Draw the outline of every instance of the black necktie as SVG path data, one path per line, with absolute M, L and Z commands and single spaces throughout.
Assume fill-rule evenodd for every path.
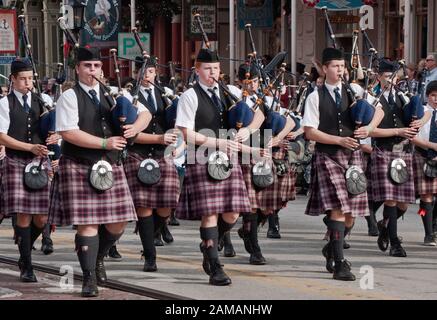
M 215 94 L 216 87 L 212 88 L 214 89 L 209 88 L 207 89 L 211 94 L 211 98 L 216 107 L 218 108 L 221 113 L 223 110 L 223 106 L 220 99 L 218 97 L 216 93 Z
M 100 106 L 100 102 L 97 96 L 97 94 L 95 90 L 91 89 L 90 91 L 89 89 L 89 94 L 91 95 L 92 99 L 93 102 L 96 107 L 99 108 Z
M 23 95 L 22 97 L 23 101 L 23 107 L 26 113 L 29 113 L 30 111 L 30 107 L 28 103 L 27 102 L 28 97 L 27 95 Z
M 395 107 L 396 103 L 396 102 L 394 98 L 393 93 L 390 91 L 388 98 L 388 102 L 392 110 Z
M 436 118 L 437 110 L 434 110 L 432 115 L 430 127 L 429 140 L 430 142 L 437 143 L 437 129 Z M 427 157 L 432 159 L 433 158 L 436 156 L 437 156 L 437 152 L 434 150 L 429 148 L 428 150 Z
M 341 103 L 342 101 L 341 96 L 339 91 L 340 91 L 338 87 L 337 86 L 334 90 L 335 94 L 335 100 L 337 109 L 341 109 Z
M 152 109 L 153 113 L 154 112 L 158 111 L 156 110 L 156 106 L 152 95 L 152 89 L 146 89 L 144 90 L 148 93 L 147 102 Z

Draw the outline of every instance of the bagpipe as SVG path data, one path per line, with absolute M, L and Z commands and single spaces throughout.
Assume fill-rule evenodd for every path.
M 22 37 L 25 48 L 26 55 L 32 66 L 34 86 L 32 90 L 29 90 L 37 99 L 42 109 L 39 120 L 39 126 L 40 130 L 39 135 L 44 142 L 51 135 L 55 133 L 56 129 L 56 121 L 55 108 L 45 101 L 42 96 L 42 89 L 41 84 L 32 52 L 32 46 L 30 42 L 27 29 L 25 23 L 25 16 L 21 14 L 18 18 Z M 41 157 L 39 162 L 31 162 L 25 167 L 24 176 L 24 183 L 29 189 L 38 190 L 45 188 L 49 182 L 48 174 L 43 165 L 45 158 Z M 59 158 L 60 154 L 60 146 L 57 144 L 53 144 L 48 146 L 49 151 L 47 160 L 51 161 Z

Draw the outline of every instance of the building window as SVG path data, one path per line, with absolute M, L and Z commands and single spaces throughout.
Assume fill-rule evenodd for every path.
M 400 6 L 399 1 L 395 0 L 389 0 L 385 2 L 385 31 L 386 35 L 385 48 L 385 55 L 393 59 L 402 59 L 404 56 L 404 45 L 403 22 L 403 18 L 400 14 Z
M 416 12 L 417 16 L 417 20 L 415 34 L 416 41 L 417 58 L 425 58 L 427 54 L 427 45 L 428 23 L 428 0 L 419 0 L 417 3 L 417 8 Z

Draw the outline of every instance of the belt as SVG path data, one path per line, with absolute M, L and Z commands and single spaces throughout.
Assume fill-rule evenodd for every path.
M 67 155 L 62 155 L 62 157 L 75 162 L 83 165 L 90 166 L 94 165 L 97 161 L 103 160 L 108 162 L 112 165 L 110 166 L 117 166 L 116 163 L 117 162 L 112 162 L 108 159 L 102 159 L 94 161 L 88 159 L 80 158 L 75 157 Z

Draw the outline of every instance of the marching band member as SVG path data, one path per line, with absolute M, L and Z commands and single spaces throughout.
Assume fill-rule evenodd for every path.
M 49 96 L 43 94 L 38 98 L 33 91 L 33 70 L 31 62 L 26 59 L 15 59 L 11 65 L 11 78 L 14 90 L 8 95 L 0 100 L 0 144 L 6 146 L 6 155 L 3 166 L 2 189 L 4 200 L 4 215 L 16 215 L 17 223 L 15 228 L 16 240 L 20 254 L 19 266 L 20 270 L 20 280 L 24 282 L 37 282 L 32 265 L 31 252 L 34 242 L 42 232 L 47 221 L 47 210 L 49 206 L 49 183 L 42 184 L 37 188 L 33 189 L 26 182 L 25 168 L 36 162 L 38 172 L 47 178 L 47 161 L 43 160 L 48 156 L 48 150 L 42 138 L 40 130 L 40 117 L 44 111 L 41 99 L 48 104 L 53 104 Z
M 125 172 L 138 217 L 138 231 L 141 239 L 145 261 L 143 271 L 148 272 L 157 271 L 156 258 L 156 250 L 154 242 L 155 233 L 161 233 L 161 229 L 167 222 L 172 210 L 177 207 L 179 192 L 179 181 L 178 174 L 171 157 L 164 157 L 164 152 L 167 146 L 176 142 L 177 136 L 167 125 L 165 115 L 165 101 L 155 82 L 157 76 L 156 69 L 156 59 L 152 56 L 147 62 L 144 76 L 140 84 L 139 101 L 146 107 L 153 117 L 146 128 L 138 134 L 133 145 L 129 146 L 129 151 L 125 166 Z M 140 168 L 145 162 L 144 169 L 153 165 L 155 170 L 159 171 L 160 177 L 152 181 L 140 181 L 138 177 Z M 152 212 L 156 211 L 155 218 Z M 153 172 L 146 173 L 148 175 Z
M 183 132 L 188 145 L 187 161 L 183 191 L 176 213 L 177 217 L 182 219 L 201 220 L 200 233 L 201 241 L 200 248 L 204 258 L 203 263 L 203 269 L 210 276 L 209 283 L 213 285 L 231 285 L 231 280 L 224 271 L 218 257 L 218 251 L 217 247 L 219 236 L 232 229 L 240 213 L 246 213 L 251 211 L 247 190 L 244 183 L 240 164 L 224 162 L 222 167 L 216 166 L 213 161 L 210 165 L 204 163 L 202 148 L 219 149 L 234 153 L 239 150 L 238 135 L 236 141 L 226 139 L 228 125 L 226 121 L 227 114 L 224 95 L 223 91 L 216 82 L 220 73 L 220 64 L 217 53 L 209 49 L 201 49 L 197 56 L 195 67 L 199 80 L 196 84 L 181 95 L 178 106 L 176 124 Z M 219 173 L 208 171 L 208 167 L 217 168 Z M 223 159 L 223 154 L 213 152 L 212 156 L 216 155 Z M 195 148 L 193 144 L 200 146 Z
M 394 77 L 393 73 L 397 71 L 397 65 L 387 60 L 381 60 L 379 66 L 378 80 L 382 89 L 388 87 L 381 99 L 384 113 L 384 118 L 378 127 L 372 133 L 374 147 L 371 155 L 372 185 L 372 194 L 374 202 L 383 201 L 384 205 L 383 215 L 384 219 L 378 222 L 379 235 L 377 243 L 381 251 L 386 251 L 390 241 L 390 256 L 401 257 L 406 257 L 406 253 L 402 246 L 397 234 L 397 219 L 405 213 L 409 203 L 414 203 L 415 199 L 412 161 L 412 145 L 408 142 L 416 136 L 418 127 L 417 123 L 410 124 L 405 122 L 402 102 L 388 80 Z
M 420 208 L 419 212 L 423 222 L 425 233 L 424 246 L 436 246 L 436 240 L 433 231 L 433 198 L 437 193 L 437 164 L 434 162 L 437 155 L 437 121 L 436 117 L 437 111 L 437 81 L 431 81 L 426 88 L 426 94 L 428 103 L 427 107 L 432 111 L 432 117 L 420 130 L 418 134 L 413 141 L 416 146 L 416 151 L 413 158 L 415 188 L 416 194 L 420 195 Z
M 313 92 L 307 98 L 304 117 L 302 124 L 307 138 L 316 141 L 315 152 L 313 156 L 310 197 L 305 214 L 312 215 L 328 214 L 327 223 L 330 239 L 327 257 L 327 269 L 333 273 L 333 278 L 337 280 L 354 281 L 356 276 L 351 272 L 350 263 L 343 257 L 343 247 L 345 224 L 351 227 L 354 217 L 368 215 L 366 192 L 356 195 L 352 195 L 348 192 L 345 179 L 345 171 L 351 164 L 363 168 L 363 158 L 360 150 L 354 151 L 359 145 L 356 139 L 365 139 L 371 130 L 377 126 L 382 118 L 382 111 L 377 107 L 374 117 L 368 126 L 355 130 L 355 125 L 351 117 L 351 101 L 341 80 L 345 66 L 345 60 L 342 52 L 333 48 L 326 48 L 323 52 L 322 64 L 326 78 L 324 86 L 320 89 Z M 355 90 L 359 91 L 360 86 L 354 86 Z M 335 266 L 330 265 L 333 259 Z
M 94 297 L 98 295 L 97 283 L 104 284 L 107 279 L 103 259 L 111 247 L 121 236 L 127 222 L 136 220 L 135 209 L 122 165 L 117 164 L 118 153 L 126 146 L 126 139 L 131 138 L 144 129 L 150 119 L 150 114 L 140 107 L 138 117 L 134 124 L 124 126 L 124 136 L 115 136 L 116 128 L 112 121 L 110 110 L 113 102 L 112 98 L 104 95 L 103 87 L 96 80 L 100 75 L 103 66 L 98 48 L 77 48 L 76 72 L 78 79 L 76 85 L 62 94 L 58 101 L 56 111 L 56 128 L 63 138 L 62 154 L 52 187 L 49 215 L 50 223 L 57 225 L 77 225 L 77 232 L 75 238 L 76 251 L 83 274 L 82 297 Z

